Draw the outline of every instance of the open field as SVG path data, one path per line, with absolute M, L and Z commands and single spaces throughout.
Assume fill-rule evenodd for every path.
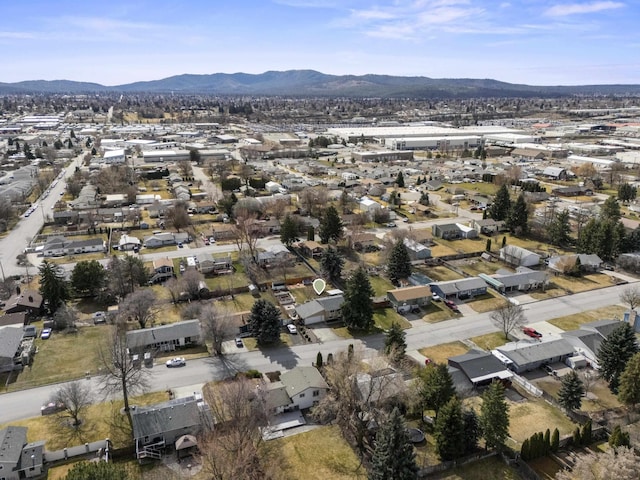
M 460 188 L 468 191 L 468 193 L 474 193 L 487 195 L 491 196 L 495 195 L 499 188 L 496 184 L 484 182 L 478 182 L 474 183 L 467 183 L 455 184 L 455 188 Z
M 617 305 L 598 308 L 600 309 L 585 311 L 577 314 L 556 318 L 548 321 L 549 323 L 565 331 L 578 329 L 582 324 L 604 319 L 622 318 L 622 317 L 627 308 Z
M 481 348 L 488 351 L 492 350 L 505 344 L 506 340 L 504 339 L 504 335 L 500 332 L 495 332 L 489 334 L 473 337 L 468 340 L 470 340 Z
M 429 478 L 436 480 L 519 480 L 520 478 L 517 472 L 505 464 L 496 457 L 491 458 L 472 463 L 455 469 L 430 476 Z
M 335 425 L 330 427 L 320 427 L 304 433 L 275 440 L 279 445 L 282 455 L 283 468 L 287 478 L 305 480 L 338 480 L 367 479 L 367 472 L 361 465 L 356 455 L 342 437 L 339 430 Z
M 453 342 L 420 349 L 419 353 L 432 360 L 433 362 L 446 364 L 449 357 L 465 354 L 469 349 L 466 345 L 458 341 Z

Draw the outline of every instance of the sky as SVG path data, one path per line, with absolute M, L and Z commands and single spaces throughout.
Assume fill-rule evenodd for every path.
M 0 0 L 0 50 L 3 58 L 0 82 L 65 79 L 112 85 L 160 79 L 185 73 L 200 74 L 244 72 L 256 74 L 271 70 L 313 69 L 328 74 L 377 74 L 439 78 L 490 78 L 508 82 L 535 85 L 640 84 L 640 0 L 504 0 L 101 0 L 26 0 L 20 1 Z

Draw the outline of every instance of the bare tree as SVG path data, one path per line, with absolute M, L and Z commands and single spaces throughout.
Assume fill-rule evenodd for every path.
M 14 279 L 10 277 L 5 277 L 0 283 L 0 300 L 6 300 L 12 296 L 16 291 L 16 285 Z
M 619 297 L 621 301 L 629 305 L 630 310 L 635 310 L 640 304 L 640 290 L 638 287 L 630 286 L 621 293 Z
M 166 214 L 166 218 L 170 225 L 178 232 L 183 229 L 189 226 L 191 222 L 191 218 L 189 216 L 186 203 L 181 201 L 177 201 L 171 208 L 167 209 Z
M 234 236 L 239 252 L 242 254 L 243 246 L 247 246 L 250 255 L 254 262 L 257 262 L 257 243 L 259 236 L 259 228 L 256 214 L 244 208 L 240 208 L 235 211 L 236 224 L 234 226 Z
M 204 397 L 216 422 L 215 428 L 208 429 L 203 436 L 203 441 L 200 446 L 202 452 L 204 469 L 212 479 L 221 480 L 236 478 L 261 480 L 268 477 L 266 470 L 272 462 L 264 458 L 261 428 L 267 424 L 266 389 L 245 377 L 240 376 L 236 379 L 218 383 L 214 386 L 210 384 L 204 389 Z
M 148 389 L 151 371 L 134 365 L 126 339 L 126 330 L 123 325 L 117 324 L 104 345 L 100 348 L 99 353 L 102 375 L 103 390 L 107 393 L 121 393 L 124 401 L 124 411 L 132 429 L 132 422 L 129 401 L 129 395 L 142 392 Z M 134 345 L 131 350 L 136 350 Z
M 318 208 L 326 206 L 329 198 L 326 187 L 313 187 L 302 190 L 298 195 L 299 201 L 308 215 L 315 216 Z
M 172 303 L 177 303 L 180 297 L 181 289 L 181 285 L 179 281 L 175 277 L 171 277 L 164 283 L 164 287 L 168 290 Z
M 138 322 L 140 328 L 145 328 L 147 324 L 154 321 L 158 312 L 157 305 L 157 299 L 155 294 L 152 290 L 146 289 L 140 289 L 127 296 L 120 306 L 121 317 Z
M 78 318 L 78 312 L 76 308 L 67 304 L 63 303 L 55 312 L 53 318 L 53 325 L 56 330 L 71 330 L 75 329 Z
M 616 448 L 608 448 L 604 453 L 589 451 L 589 453 L 578 455 L 571 471 L 567 470 L 562 470 L 555 475 L 556 480 L 634 480 L 640 477 L 640 457 L 636 455 L 632 448 L 622 447 Z
M 56 404 L 63 406 L 64 410 L 60 412 L 60 416 L 71 419 L 72 426 L 77 429 L 81 423 L 81 416 L 89 405 L 92 403 L 92 393 L 89 385 L 80 380 L 68 383 L 64 383 L 60 388 L 55 391 L 52 400 Z
M 189 160 L 182 160 L 178 162 L 177 166 L 180 173 L 183 178 L 190 177 L 193 175 L 193 171 L 191 161 Z
M 180 280 L 181 292 L 186 292 L 190 299 L 197 299 L 199 295 L 201 284 L 204 280 L 204 276 L 198 271 L 193 269 L 188 269 L 190 270 L 185 271 Z
M 526 320 L 522 306 L 515 304 L 509 301 L 505 301 L 501 307 L 491 313 L 490 317 L 494 324 L 500 328 L 507 340 L 510 332 L 517 328 L 522 326 L 526 321 Z
M 273 216 L 275 218 L 280 221 L 284 216 L 290 203 L 289 198 L 275 198 L 269 205 L 268 210 Z
M 212 303 L 203 307 L 200 312 L 200 318 L 203 329 L 204 337 L 212 343 L 212 351 L 217 355 L 222 355 L 222 346 L 225 339 L 233 333 L 232 317 L 230 312 L 226 309 L 216 308 Z

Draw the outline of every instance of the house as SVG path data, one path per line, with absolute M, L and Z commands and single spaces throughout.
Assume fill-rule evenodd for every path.
M 7 480 L 18 480 L 46 476 L 46 468 L 43 461 L 44 447 L 45 441 L 40 441 L 27 443 L 27 427 L 9 426 L 0 431 L 0 479 Z
M 342 295 L 332 295 L 315 299 L 304 303 L 295 307 L 296 312 L 303 323 L 308 326 L 317 323 L 337 320 L 341 318 L 341 309 L 344 299 Z
M 148 248 L 159 248 L 157 247 L 176 245 L 179 243 L 188 243 L 190 240 L 188 233 L 184 232 L 175 233 L 169 232 L 162 232 L 160 233 L 156 233 L 150 236 L 144 237 L 143 242 L 144 246 Z
M 455 224 L 432 225 L 432 232 L 433 236 L 446 240 L 457 239 L 462 237 L 462 233 L 458 227 L 458 225 L 454 223 Z
M 406 390 L 403 375 L 390 367 L 385 367 L 365 373 L 357 373 L 356 378 L 357 388 L 360 399 L 370 405 L 379 405 L 388 401 L 395 402 L 403 395 Z
M 424 184 L 427 190 L 432 191 L 436 191 L 442 188 L 443 186 L 442 182 L 438 180 L 429 180 Z
M 410 258 L 412 262 L 413 261 L 425 260 L 431 257 L 431 249 L 421 243 L 409 238 L 404 238 L 403 243 L 406 248 Z
M 308 241 L 299 242 L 297 245 L 303 255 L 313 258 L 318 258 L 324 253 L 325 247 L 317 242 L 306 240 Z
M 486 294 L 487 290 L 487 284 L 481 277 L 470 277 L 469 278 L 446 281 L 430 283 L 429 286 L 431 289 L 432 293 L 436 294 L 442 298 L 448 298 L 453 297 L 462 299 L 465 298 L 472 298 L 476 296 Z
M 366 197 L 362 197 L 359 203 L 359 207 L 362 212 L 367 214 L 371 218 L 379 211 L 383 208 L 381 204 L 370 198 Z
M 98 252 L 105 252 L 105 241 L 101 238 L 96 238 L 81 240 L 68 240 L 67 238 L 60 236 L 55 236 L 49 238 L 43 247 L 43 257 L 54 257 L 78 254 Z
M 487 235 L 491 235 L 498 232 L 504 231 L 506 228 L 504 220 L 498 221 L 488 218 L 487 219 L 475 220 L 472 221 L 472 227 L 481 233 Z
M 482 278 L 487 284 L 498 292 L 502 294 L 513 291 L 528 291 L 543 288 L 549 284 L 549 275 L 545 272 L 531 270 L 525 267 L 520 267 L 527 270 L 513 273 L 503 274 L 497 274 L 490 276 L 486 274 L 479 274 L 478 277 Z
M 513 376 L 512 372 L 507 369 L 495 356 L 490 353 L 477 350 L 470 350 L 468 353 L 448 358 L 448 366 L 462 371 L 475 388 L 477 387 L 489 384 L 495 380 L 504 381 L 509 381 Z
M 557 167 L 549 166 L 544 169 L 542 173 L 543 176 L 557 180 L 566 180 L 568 175 L 567 170 L 561 167 Z
M 30 323 L 27 317 L 26 312 L 15 312 L 17 313 L 7 314 L 0 316 L 0 327 L 8 326 L 13 325 L 23 325 L 21 326 L 27 325 Z
M 563 362 L 568 358 L 574 355 L 575 351 L 573 345 L 563 338 L 558 338 L 554 339 L 532 342 L 513 342 L 503 345 L 492 352 L 506 367 L 518 374 L 536 369 L 548 364 L 559 362 Z
M 623 317 L 623 321 L 629 324 L 636 333 L 640 332 L 640 316 L 635 309 L 624 313 Z
M 552 195 L 561 196 L 588 196 L 593 195 L 593 190 L 589 188 L 577 186 L 569 186 L 565 187 L 559 187 L 552 190 Z
M 387 291 L 387 298 L 393 307 L 397 312 L 406 313 L 415 307 L 420 307 L 426 305 L 430 302 L 432 296 L 430 287 L 426 285 L 420 285 L 416 286 L 404 287 Z
M 215 260 L 211 254 L 206 252 L 196 255 L 196 261 L 198 270 L 203 274 L 210 273 L 214 271 Z
M 149 279 L 149 283 L 153 284 L 163 282 L 171 278 L 175 277 L 173 261 L 167 257 L 163 258 L 153 260 L 153 273 L 150 280 Z
M 500 259 L 511 265 L 529 267 L 538 265 L 541 259 L 540 255 L 537 254 L 521 247 L 511 245 L 507 245 L 499 250 Z
M 34 290 L 26 290 L 23 292 L 19 293 L 7 300 L 5 309 L 4 309 L 7 314 L 21 312 L 26 312 L 28 319 L 30 319 L 41 314 L 43 305 L 43 298 L 41 294 Z
M 118 244 L 118 250 L 123 251 L 127 251 L 139 249 L 141 245 L 141 241 L 137 237 L 131 236 L 127 234 L 123 234 L 120 238 Z
M 571 255 L 554 256 L 548 259 L 548 268 L 558 273 L 565 273 L 574 267 L 579 259 L 580 271 L 591 273 L 599 271 L 601 269 L 603 262 L 599 256 L 595 254 L 575 254 Z
M 329 389 L 328 385 L 318 370 L 314 367 L 305 367 L 298 366 L 280 375 L 280 381 L 284 387 L 287 395 L 291 402 L 287 410 L 302 410 L 310 408 L 318 404 L 321 399 L 325 397 Z
M 23 366 L 21 357 L 22 351 L 22 342 L 24 335 L 23 325 L 18 324 L 0 327 L 0 373 L 9 372 L 16 370 L 21 370 Z
M 197 318 L 193 320 L 187 320 L 165 325 L 142 329 L 128 331 L 126 334 L 126 342 L 128 350 L 140 352 L 150 350 L 171 351 L 176 349 L 201 344 L 203 340 L 200 322 Z
M 264 267 L 281 265 L 290 263 L 293 259 L 291 253 L 286 246 L 279 244 L 268 246 L 264 252 L 259 252 L 257 260 L 259 265 Z
M 347 234 L 347 240 L 351 248 L 352 248 L 358 251 L 370 249 L 376 247 L 379 241 L 375 234 L 367 232 L 359 232 L 349 231 Z
M 230 273 L 233 272 L 233 267 L 232 260 L 231 256 L 225 256 L 223 257 L 213 258 L 212 270 L 210 271 L 216 274 Z
M 606 337 L 596 331 L 587 329 L 579 328 L 579 329 L 562 332 L 560 335 L 574 347 L 575 351 L 586 358 L 594 368 L 598 368 L 598 353 L 601 343 Z M 619 320 L 615 322 L 619 325 Z
M 180 451 L 180 440 L 186 436 L 195 437 L 201 430 L 203 423 L 203 416 L 206 415 L 204 404 L 196 395 L 175 399 L 148 407 L 132 407 L 131 414 L 134 441 L 136 450 L 136 458 L 140 461 L 146 459 L 161 459 L 163 454 L 168 450 Z

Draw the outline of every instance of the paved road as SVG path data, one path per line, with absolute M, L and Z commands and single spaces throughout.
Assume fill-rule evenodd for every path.
M 168 369 L 162 365 L 155 366 L 151 371 L 151 391 L 191 386 L 212 380 L 222 379 L 240 371 L 255 369 L 261 371 L 288 370 L 298 365 L 311 365 L 315 359 L 318 351 L 322 351 L 325 357 L 329 353 L 345 350 L 350 342 L 363 350 L 366 356 L 373 356 L 383 346 L 383 335 L 377 335 L 358 340 L 347 340 L 343 339 L 316 344 L 308 344 L 277 349 L 228 354 L 221 358 L 208 358 L 189 361 L 186 367 L 177 369 Z M 497 330 L 489 318 L 490 313 L 469 315 L 433 324 L 420 324 L 406 331 L 408 351 L 493 332 Z M 532 323 L 603 307 L 620 303 L 619 296 L 626 286 L 620 285 L 583 293 L 531 303 L 524 306 L 527 319 Z M 0 395 L 0 424 L 38 415 L 42 404 L 50 397 L 57 387 L 53 385 Z M 90 382 L 97 401 L 106 397 L 101 393 L 97 377 L 82 381 Z

